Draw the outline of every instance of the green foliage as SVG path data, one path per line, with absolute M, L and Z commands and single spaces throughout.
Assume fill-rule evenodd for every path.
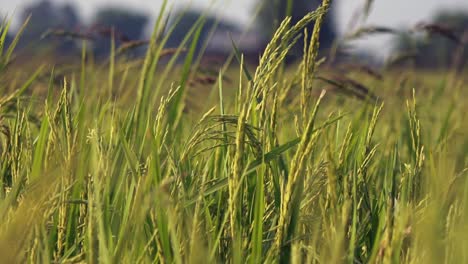
M 351 76 L 362 81 L 361 92 L 379 94 L 379 104 L 369 97 L 354 98 L 319 77 L 332 71 L 321 68 L 317 57 L 320 29 L 329 1 L 324 1 L 324 7 L 308 14 L 295 23 L 289 18 L 285 19 L 274 34 L 255 71 L 246 68 L 243 55 L 234 47 L 241 68 L 219 73 L 213 86 L 189 85 L 198 72 L 198 58 L 195 51 L 203 30 L 203 16 L 197 20 L 172 57 L 163 65 L 160 61 L 169 36 L 161 34 L 165 29 L 165 0 L 143 62 L 115 57 L 114 47 L 108 64 L 96 65 L 83 45 L 81 65 L 74 67 L 57 80 L 59 70 L 43 66 L 25 76 L 18 74 L 25 69 L 9 64 L 0 71 L 0 192 L 0 255 L 4 263 L 216 263 L 220 262 L 349 263 L 467 263 L 468 233 L 468 150 L 466 110 L 467 82 L 448 71 L 429 74 L 408 71 L 401 74 L 386 72 L 382 82 L 362 73 Z M 302 62 L 287 69 L 281 65 L 308 23 L 313 21 L 316 27 L 307 35 Z M 175 64 L 184 46 L 188 48 L 182 65 Z M 229 76 L 238 76 L 237 82 L 225 80 Z M 1 53 L 1 61 L 7 61 L 8 53 Z M 194 97 L 201 105 L 191 105 Z

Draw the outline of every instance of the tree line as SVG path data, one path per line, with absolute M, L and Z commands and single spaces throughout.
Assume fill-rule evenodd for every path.
M 22 35 L 19 47 L 28 47 L 36 50 L 53 48 L 55 52 L 65 55 L 73 53 L 79 53 L 81 41 L 76 41 L 76 37 L 90 40 L 90 48 L 97 57 L 107 57 L 110 51 L 112 38 L 116 45 L 134 41 L 142 41 L 148 38 L 146 30 L 149 26 L 150 19 L 148 14 L 117 7 L 104 7 L 98 10 L 90 21 L 86 23 L 80 16 L 76 7 L 69 3 L 60 5 L 55 4 L 48 0 L 42 0 L 25 7 L 20 13 L 20 21 L 29 20 Z M 416 33 L 409 31 L 398 31 L 393 40 L 393 54 L 398 55 L 406 55 L 410 60 L 400 61 L 397 65 L 404 65 L 410 61 L 414 66 L 427 68 L 442 67 L 463 66 L 468 60 L 468 13 L 447 11 L 442 11 L 436 15 L 431 23 L 419 26 L 424 29 L 425 34 Z M 275 30 L 286 16 L 290 16 L 293 24 L 297 22 L 307 13 L 317 8 L 321 4 L 321 0 L 257 0 L 259 5 L 256 17 L 256 34 L 259 40 L 254 50 L 249 56 L 259 57 Z M 202 43 L 208 41 L 214 29 L 225 32 L 243 32 L 236 24 L 205 13 L 199 10 L 186 9 L 173 12 L 167 26 L 173 29 L 167 43 L 167 47 L 178 47 L 198 19 L 204 15 L 204 23 L 201 30 L 198 46 L 201 52 Z M 333 8 L 326 17 L 320 36 L 321 49 L 324 54 L 336 47 L 340 39 L 337 29 L 336 17 Z M 287 62 L 293 62 L 302 56 L 303 37 L 299 36 L 298 41 L 287 58 Z M 308 32 L 312 32 L 313 22 L 306 27 Z M 11 34 L 6 40 L 11 42 L 13 38 Z

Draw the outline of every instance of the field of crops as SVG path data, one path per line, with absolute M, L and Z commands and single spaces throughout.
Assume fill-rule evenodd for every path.
M 161 15 L 155 26 L 155 32 L 144 60 L 136 61 L 112 53 L 108 62 L 93 62 L 84 45 L 81 60 L 69 67 L 56 67 L 37 59 L 15 63 L 13 48 L 0 46 L 0 263 L 258 263 L 262 262 L 299 263 L 468 263 L 468 122 L 467 115 L 468 80 L 465 74 L 454 71 L 425 72 L 409 68 L 382 70 L 378 75 L 357 69 L 337 72 L 318 56 L 318 33 L 325 8 L 320 8 L 293 26 L 285 19 L 266 49 L 257 67 L 245 66 L 243 55 L 233 49 L 232 63 L 220 68 L 219 73 L 207 73 L 187 36 L 187 49 L 165 51 L 158 37 L 164 22 Z M 314 32 L 309 32 L 303 61 L 286 67 L 283 61 L 297 34 L 302 32 L 304 23 L 317 20 Z M 197 23 L 191 35 L 197 37 Z

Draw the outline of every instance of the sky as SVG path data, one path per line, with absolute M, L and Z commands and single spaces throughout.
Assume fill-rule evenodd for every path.
M 468 0 L 375 0 L 374 7 L 366 24 L 377 25 L 401 28 L 406 28 L 419 22 L 424 21 L 430 21 L 431 16 L 441 9 L 462 10 L 468 11 Z M 168 0 L 168 4 L 182 7 L 190 4 L 197 8 L 207 8 L 229 20 L 239 23 L 241 25 L 248 25 L 254 17 L 252 15 L 255 10 L 255 0 Z M 161 0 L 52 0 L 52 2 L 61 3 L 73 3 L 79 7 L 82 16 L 86 19 L 91 18 L 93 14 L 99 7 L 113 5 L 142 11 L 151 16 L 156 16 L 163 1 Z M 335 16 L 337 16 L 338 25 L 337 26 L 340 32 L 345 31 L 357 9 L 363 6 L 365 0 L 334 0 L 337 5 Z M 38 0 L 0 0 L 0 14 L 10 14 L 18 13 L 24 6 Z M 360 46 L 376 50 L 386 50 L 390 49 L 386 45 L 390 39 L 380 37 L 361 42 Z M 15 21 L 17 25 L 19 21 Z

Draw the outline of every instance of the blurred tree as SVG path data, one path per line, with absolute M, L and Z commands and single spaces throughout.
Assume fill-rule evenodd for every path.
M 45 32 L 52 29 L 75 30 L 80 24 L 80 19 L 74 6 L 67 4 L 60 6 L 55 5 L 47 0 L 43 0 L 25 7 L 20 16 L 21 21 L 25 21 L 30 16 L 31 16 L 30 20 L 20 40 L 23 45 L 27 43 L 36 43 Z M 70 40 L 61 39 L 56 49 L 63 52 L 67 52 L 74 48 L 74 42 Z
M 422 32 L 426 34 L 422 37 L 421 34 L 401 34 L 396 40 L 394 54 L 413 54 L 415 66 L 422 68 L 446 68 L 450 67 L 463 68 L 468 61 L 468 13 L 448 11 L 442 11 L 435 16 L 432 23 L 428 24 L 420 24 L 415 28 L 418 33 Z
M 263 35 L 262 39 L 270 39 L 280 24 L 286 16 L 291 16 L 292 25 L 296 23 L 304 17 L 307 13 L 312 11 L 319 7 L 322 1 L 320 0 L 259 0 L 260 8 L 257 20 L 257 24 L 259 28 L 259 33 Z M 331 11 L 326 17 L 320 33 L 320 47 L 322 51 L 331 47 L 337 35 L 335 27 L 333 15 Z M 303 52 L 303 38 L 301 38 L 291 51 L 287 61 L 291 62 L 299 58 Z M 314 23 L 312 23 L 306 26 L 310 36 L 311 32 L 313 31 Z
M 203 17 L 203 24 L 197 44 L 197 55 L 201 50 L 203 44 L 210 40 L 210 32 L 214 30 L 219 33 L 228 35 L 228 32 L 239 32 L 240 30 L 235 25 L 225 21 L 220 20 L 213 16 L 208 15 L 202 11 L 194 10 L 187 10 L 183 11 L 175 12 L 174 17 L 169 21 L 168 29 L 172 31 L 168 39 L 166 46 L 170 48 L 180 47 L 184 39 L 189 33 L 199 19 Z M 185 45 L 186 48 L 190 47 L 191 41 L 188 41 Z
M 9 33 L 7 33 L 5 40 L 4 47 L 9 47 L 13 39 L 13 36 Z
M 117 45 L 122 42 L 137 40 L 141 40 L 144 36 L 145 27 L 149 20 L 148 16 L 142 13 L 140 13 L 121 8 L 111 7 L 110 7 L 99 10 L 96 14 L 92 24 L 92 31 L 99 33 L 99 39 L 95 41 L 94 47 L 95 53 L 99 56 L 104 55 L 109 53 L 111 40 L 113 35 Z
M 4 48 L 7 47 L 9 47 L 10 44 L 13 39 L 10 28 L 9 31 L 8 31 L 4 41 Z M 4 18 L 0 17 L 0 37 L 3 33 L 4 27 L 9 22 Z

